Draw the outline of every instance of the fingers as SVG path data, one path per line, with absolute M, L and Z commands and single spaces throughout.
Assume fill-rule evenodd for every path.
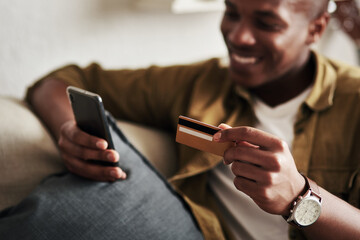
M 245 141 L 236 141 L 236 145 L 239 146 L 244 146 L 256 148 L 260 147 L 258 146 L 257 146 Z M 221 123 L 218 127 L 222 129 L 227 129 L 232 128 L 231 126 L 223 123 Z
M 85 132 L 80 130 L 76 125 L 75 121 L 69 121 L 62 125 L 62 126 L 60 130 L 60 135 L 66 138 L 79 145 L 90 148 L 96 149 L 100 149 L 104 150 L 108 148 L 108 143 L 103 139 L 90 135 Z
M 77 158 L 72 157 L 72 156 L 65 153 L 61 154 L 65 164 L 69 171 L 77 175 L 90 179 L 98 181 L 110 181 L 110 182 L 114 181 L 118 179 L 126 179 L 126 173 L 119 168 L 117 167 L 106 167 L 93 164 L 87 162 Z
M 94 164 L 87 160 L 97 160 L 111 162 L 119 162 L 119 155 L 115 150 L 107 149 L 107 142 L 104 140 L 88 134 L 80 130 L 76 125 L 74 121 L 69 121 L 61 127 L 58 143 L 62 158 L 67 168 L 72 172 L 83 177 L 98 181 L 114 181 L 117 179 L 126 179 L 126 173 L 117 167 L 107 167 Z
M 231 126 L 223 123 L 221 123 L 218 127 L 222 129 L 224 129 L 233 128 Z
M 244 162 L 260 167 L 265 170 L 276 172 L 280 170 L 283 160 L 283 156 L 280 154 L 275 154 L 271 152 L 263 150 L 258 148 L 246 146 L 238 146 L 227 149 L 224 154 L 224 163 L 227 165 L 237 161 Z
M 282 140 L 272 135 L 257 129 L 249 127 L 236 127 L 232 128 L 223 128 L 213 136 L 214 141 L 223 142 L 229 141 L 236 142 L 236 146 L 227 149 L 224 154 L 224 164 L 231 164 L 231 170 L 235 176 L 234 180 L 234 184 L 236 188 L 251 197 L 258 206 L 265 211 L 274 214 L 281 214 L 287 211 L 290 202 L 303 190 L 303 182 L 299 178 L 297 169 L 291 153 L 286 143 Z
M 223 142 L 229 141 L 233 141 L 237 142 L 244 141 L 264 149 L 279 150 L 286 148 L 287 146 L 285 142 L 267 133 L 257 129 L 249 127 L 235 127 L 233 128 L 223 129 L 214 135 L 214 141 Z
M 58 144 L 61 150 L 70 154 L 74 157 L 84 160 L 101 160 L 111 162 L 116 162 L 119 160 L 119 156 L 117 152 L 111 149 L 105 149 L 107 150 L 89 148 L 85 146 L 81 145 L 78 145 L 74 142 L 66 138 L 61 136 L 59 139 Z
M 239 177 L 244 178 L 257 183 L 259 185 L 265 186 L 269 186 L 277 181 L 276 180 L 275 174 L 260 167 L 246 162 L 239 161 L 235 161 L 231 166 L 231 170 L 236 177 Z
M 243 192 L 248 195 L 248 196 L 253 197 L 258 189 L 258 186 L 256 182 L 250 179 L 243 177 L 236 176 L 234 179 L 234 185 L 238 190 Z
M 243 177 L 235 177 L 233 182 L 236 189 L 244 193 L 254 200 L 252 201 L 254 201 L 260 208 L 269 213 L 274 214 L 278 214 L 282 209 L 278 206 L 281 204 L 275 204 L 275 207 L 272 201 L 272 199 L 274 194 L 268 188 L 264 187 L 263 187 L 256 182 Z

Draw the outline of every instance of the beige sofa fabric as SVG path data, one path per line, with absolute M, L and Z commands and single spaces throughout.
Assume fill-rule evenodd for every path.
M 63 167 L 55 146 L 50 136 L 41 123 L 22 101 L 3 97 L 0 101 L 1 122 L 0 139 L 0 209 L 10 206 L 17 203 L 32 191 L 35 187 L 42 179 L 50 174 L 62 171 Z
M 175 137 L 168 133 L 153 128 L 145 127 L 141 125 L 136 124 L 123 121 L 118 121 L 117 124 L 124 133 L 129 140 L 153 165 L 163 176 L 168 177 L 174 174 L 177 168 L 176 162 L 176 152 Z
M 40 181 L 51 174 L 63 171 L 64 167 L 58 154 L 56 146 L 49 134 L 39 120 L 29 109 L 23 101 L 7 97 L 0 97 L 1 126 L 0 129 L 0 210 L 18 203 L 32 191 Z M 155 167 L 166 177 L 171 175 L 176 170 L 175 159 L 175 139 L 167 133 L 150 128 L 126 122 L 119 121 L 118 124 L 124 133 L 137 149 L 152 162 Z

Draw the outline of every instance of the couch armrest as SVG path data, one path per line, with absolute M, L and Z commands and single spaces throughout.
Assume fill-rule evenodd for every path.
M 42 124 L 35 115 L 31 112 L 23 101 L 12 98 L 0 97 L 0 104 L 1 119 L 0 132 L 0 191 L 0 209 L 13 205 L 19 202 L 32 191 L 39 182 L 48 175 L 62 171 L 64 168 L 52 139 Z

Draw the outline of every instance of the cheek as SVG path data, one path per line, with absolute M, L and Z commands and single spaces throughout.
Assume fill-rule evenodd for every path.
M 302 58 L 302 55 L 307 52 L 306 50 L 307 46 L 305 43 L 306 39 L 306 35 L 302 33 L 293 33 L 289 34 L 276 36 L 270 44 L 269 42 L 269 48 L 273 50 L 272 53 L 272 60 L 276 63 L 281 67 L 287 67 L 284 65 L 293 65 Z
M 233 24 L 231 23 L 230 23 L 224 19 L 223 19 L 220 25 L 220 30 L 223 36 L 224 40 L 226 40 L 226 36 L 230 33 L 232 28 L 233 28 Z
M 293 54 L 293 53 L 291 45 L 287 39 L 283 37 L 278 37 L 272 42 L 273 56 L 273 60 L 279 63 L 283 62 L 287 57 Z

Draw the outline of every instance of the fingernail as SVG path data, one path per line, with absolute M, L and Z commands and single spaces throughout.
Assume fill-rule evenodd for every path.
M 102 141 L 98 141 L 96 144 L 97 147 L 101 149 L 106 149 L 107 147 L 107 146 L 106 142 Z
M 107 159 L 114 162 L 116 160 L 113 154 L 109 153 L 107 155 Z
M 117 171 L 115 170 L 111 170 L 109 174 L 110 176 L 116 178 L 116 179 L 119 178 L 119 175 Z
M 217 132 L 213 137 L 214 142 L 215 141 L 219 141 L 221 137 L 221 132 Z
M 219 128 L 225 129 L 232 128 L 230 125 L 223 123 L 222 122 L 219 126 Z

